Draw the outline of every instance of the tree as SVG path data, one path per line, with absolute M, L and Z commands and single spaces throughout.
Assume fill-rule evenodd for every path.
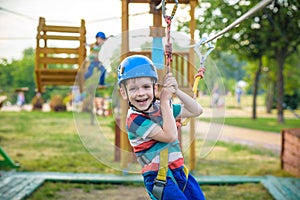
M 268 43 L 271 49 L 270 56 L 277 61 L 277 112 L 278 122 L 283 123 L 284 121 L 284 69 L 287 58 L 296 52 L 298 47 L 300 43 L 300 2 L 297 0 L 290 0 L 282 1 L 276 0 L 269 8 L 266 13 L 267 18 L 269 23 L 269 29 L 268 33 L 272 33 L 272 37 L 268 37 Z
M 258 82 L 262 66 L 262 59 L 264 55 L 277 60 L 277 100 L 278 120 L 280 123 L 284 123 L 283 112 L 283 107 L 284 85 L 283 72 L 285 61 L 295 50 L 299 44 L 300 40 L 299 34 L 300 34 L 299 22 L 300 16 L 300 2 L 296 0 L 287 0 L 283 1 L 279 0 L 275 0 L 273 3 L 263 10 L 255 14 L 255 16 L 250 19 L 244 21 L 235 29 L 224 34 L 222 39 L 218 40 L 218 46 L 229 51 L 229 52 L 236 53 L 242 58 L 254 62 L 256 59 L 259 63 L 257 68 L 254 86 L 253 111 L 253 118 L 256 117 L 255 107 L 256 91 L 258 91 Z M 254 1 L 238 0 L 232 0 L 222 1 L 220 0 L 213 3 L 202 3 L 199 8 L 200 12 L 197 22 L 197 28 L 204 30 L 214 35 L 216 33 L 225 28 L 226 24 L 230 24 L 230 19 L 235 19 L 239 17 L 257 3 L 260 1 L 256 0 Z M 187 26 L 188 22 L 180 23 L 179 29 Z M 204 35 L 201 31 L 200 33 L 200 38 Z

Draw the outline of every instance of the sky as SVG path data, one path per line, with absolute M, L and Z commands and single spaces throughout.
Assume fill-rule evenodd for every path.
M 119 35 L 121 32 L 121 0 L 50 0 L 0 0 L 0 58 L 15 59 L 21 59 L 23 50 L 30 47 L 35 48 L 36 44 L 36 36 L 39 17 L 44 17 L 46 20 L 46 24 L 53 25 L 58 25 L 79 26 L 81 19 L 85 19 L 87 34 L 86 32 L 87 42 L 90 43 L 95 42 L 95 34 L 99 31 L 103 31 L 107 35 Z M 133 15 L 129 17 L 129 30 L 135 29 L 148 28 L 152 25 L 152 15 L 148 14 L 149 10 L 149 4 L 129 4 L 129 15 Z M 134 15 L 138 13 L 140 15 Z

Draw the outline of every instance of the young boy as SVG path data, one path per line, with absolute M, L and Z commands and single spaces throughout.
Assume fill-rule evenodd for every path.
M 158 92 L 157 82 L 158 78 L 155 66 L 151 60 L 144 56 L 134 55 L 124 59 L 121 63 L 118 69 L 118 81 L 121 95 L 124 100 L 128 100 L 130 107 L 128 111 L 126 125 L 129 139 L 139 162 L 142 166 L 142 172 L 145 186 L 150 197 L 154 200 L 188 200 L 203 200 L 205 198 L 197 182 L 193 176 L 187 172 L 177 136 L 178 133 L 175 119 L 179 117 L 194 117 L 200 115 L 203 111 L 201 106 L 192 98 L 179 89 L 177 82 L 171 73 L 166 75 L 160 95 L 159 101 L 154 97 Z M 166 173 L 166 181 L 158 179 L 158 173 L 162 159 L 161 153 L 164 149 L 168 149 L 168 170 Z M 179 104 L 171 104 L 171 99 L 174 94 L 182 101 L 183 105 Z
M 84 75 L 85 80 L 92 76 L 93 72 L 95 67 L 102 72 L 99 80 L 99 85 L 105 85 L 105 83 L 106 69 L 98 58 L 99 51 L 100 51 L 102 46 L 107 39 L 108 39 L 105 34 L 106 33 L 100 32 L 98 32 L 95 37 L 96 38 L 96 42 L 87 46 L 90 46 L 90 54 L 89 56 L 90 64 L 87 70 Z

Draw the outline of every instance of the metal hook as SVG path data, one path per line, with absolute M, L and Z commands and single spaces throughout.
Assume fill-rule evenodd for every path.
M 197 54 L 200 58 L 200 67 L 204 67 L 204 63 L 209 55 L 213 50 L 214 49 L 214 45 L 211 44 L 211 42 L 207 42 L 207 38 L 205 37 L 203 37 L 196 45 L 195 43 L 194 49 Z M 207 50 L 205 54 L 201 54 L 200 50 L 199 50 L 201 45 L 206 45 L 208 50 Z
M 164 18 L 167 17 L 166 12 L 166 1 L 164 0 L 162 0 L 162 13 Z M 174 16 L 177 9 L 179 2 L 178 4 L 178 0 L 175 0 L 175 4 L 172 11 L 170 18 L 172 19 Z

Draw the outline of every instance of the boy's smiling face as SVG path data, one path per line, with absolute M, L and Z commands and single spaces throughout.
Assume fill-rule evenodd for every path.
M 123 86 L 120 90 L 122 97 L 126 100 L 130 101 L 130 102 L 136 109 L 140 111 L 144 111 L 147 110 L 152 103 L 155 93 L 157 93 L 157 87 L 154 83 L 152 79 L 148 77 L 141 77 L 139 78 L 135 78 L 126 80 L 125 85 L 126 83 L 126 87 Z M 149 108 L 151 109 L 147 111 L 152 111 L 153 108 Z M 126 93 L 127 90 L 127 95 Z

